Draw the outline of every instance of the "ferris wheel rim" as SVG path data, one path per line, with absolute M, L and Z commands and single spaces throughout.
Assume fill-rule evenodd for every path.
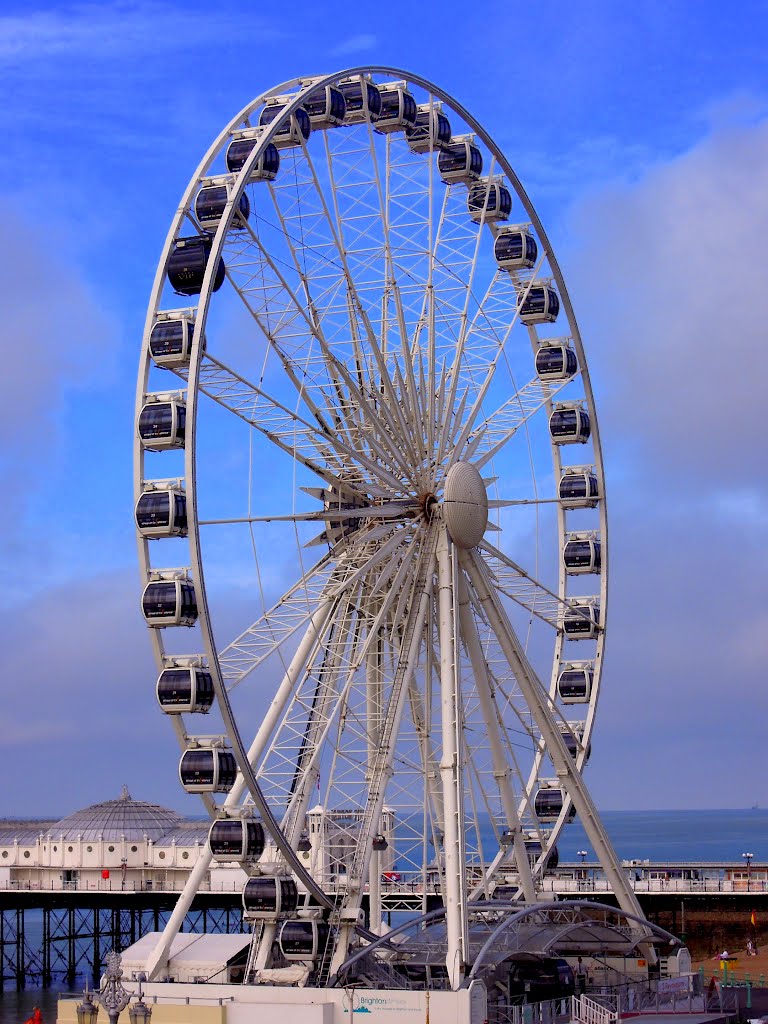
M 294 79 L 272 89 L 244 108 L 213 143 L 190 183 L 171 227 L 157 272 L 145 329 L 145 350 L 148 334 L 158 310 L 167 259 L 184 219 L 188 205 L 203 175 L 231 133 L 233 127 L 250 114 L 265 99 L 293 86 L 309 83 L 297 92 L 284 111 L 287 116 L 301 105 L 302 99 L 308 92 L 347 77 L 370 74 L 393 75 L 420 86 L 448 105 L 473 128 L 496 159 L 522 201 L 538 236 L 545 243 L 547 260 L 568 318 L 571 335 L 578 354 L 585 397 L 590 411 L 594 414 L 594 401 L 580 335 L 563 277 L 545 230 L 519 180 L 498 146 L 475 118 L 448 94 L 424 78 L 398 69 L 381 66 L 364 66 L 313 79 Z M 185 457 L 188 461 L 188 499 L 192 499 L 190 520 L 194 525 L 194 537 L 190 542 L 193 553 L 192 566 L 202 602 L 201 626 L 211 653 L 216 651 L 205 594 L 204 567 L 200 552 L 199 522 L 195 513 L 195 444 L 197 391 L 196 380 L 202 357 L 201 341 L 210 302 L 215 267 L 222 250 L 230 218 L 223 218 L 215 234 L 205 280 L 199 296 L 187 389 L 192 401 L 192 415 L 188 421 L 189 441 Z M 597 419 L 593 414 L 592 447 L 601 487 L 601 536 L 604 547 L 604 562 L 601 577 L 601 646 L 605 623 L 607 576 L 607 526 L 604 482 Z M 236 759 L 252 797 L 258 793 L 258 783 L 249 763 L 233 716 L 230 738 L 237 734 Z M 245 189 L 249 170 L 259 155 L 255 148 L 248 163 L 241 170 L 228 207 L 232 209 Z M 147 357 L 145 361 L 144 383 L 140 377 L 137 399 L 137 415 L 146 396 L 146 381 L 149 370 Z M 257 149 L 266 148 L 277 129 L 277 122 L 261 137 Z M 144 565 L 146 578 L 149 565 L 146 555 L 146 539 L 139 538 L 140 560 Z M 590 703 L 588 716 L 590 733 L 597 693 Z M 220 679 L 221 699 L 227 705 L 226 689 Z M 143 478 L 137 468 L 137 496 Z M 209 654 L 209 664 L 218 658 Z M 602 658 L 602 645 L 597 656 Z

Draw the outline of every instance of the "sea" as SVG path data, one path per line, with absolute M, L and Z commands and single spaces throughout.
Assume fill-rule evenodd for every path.
M 754 808 L 741 810 L 602 811 L 601 817 L 619 858 L 623 860 L 646 859 L 657 862 L 716 862 L 742 863 L 742 853 L 753 853 L 754 863 L 768 863 L 768 809 Z M 55 1024 L 58 994 L 68 989 L 61 985 L 44 990 L 31 988 L 18 992 L 7 989 L 0 993 L 0 1024 L 23 1024 L 31 1015 L 35 1006 L 40 1006 L 44 1024 Z M 579 821 L 575 821 L 565 828 L 558 842 L 560 862 L 580 862 L 580 851 L 587 851 L 586 862 L 596 859 Z M 35 919 L 30 916 L 27 927 L 30 940 L 34 941 Z M 80 994 L 85 979 L 79 979 L 72 990 Z

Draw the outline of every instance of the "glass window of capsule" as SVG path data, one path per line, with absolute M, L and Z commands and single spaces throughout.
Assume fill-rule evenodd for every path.
M 249 879 L 243 891 L 243 912 L 246 920 L 275 920 L 281 916 L 294 913 L 298 904 L 298 893 L 295 881 L 289 876 L 257 876 Z
M 566 471 L 559 481 L 558 495 L 562 505 L 567 508 L 580 508 L 595 507 L 599 499 L 599 487 L 597 477 L 591 470 L 574 469 Z
M 157 680 L 156 691 L 158 702 L 163 711 L 168 714 L 193 713 L 208 713 L 213 703 L 215 695 L 211 673 L 200 667 L 174 667 L 163 669 Z
M 231 861 L 257 860 L 263 852 L 265 844 L 265 835 L 263 826 L 259 821 L 236 819 L 221 819 L 213 822 L 209 831 L 208 843 L 212 855 L 216 860 Z
M 589 574 L 599 574 L 601 570 L 601 544 L 599 540 L 593 537 L 574 535 L 567 540 L 563 550 L 563 561 L 566 573 L 570 575 Z
M 586 410 L 576 406 L 555 405 L 549 421 L 550 434 L 553 441 L 557 444 L 584 443 L 589 439 L 591 431 L 589 416 Z
M 559 314 L 560 305 L 557 293 L 550 285 L 534 285 L 526 293 L 522 292 L 518 304 L 520 319 L 526 326 L 534 326 L 554 322 Z
M 377 121 L 381 113 L 382 104 L 380 91 L 376 85 L 366 79 L 355 79 L 339 84 L 339 90 L 344 97 L 346 106 L 345 121 L 348 124 L 360 123 L 366 120 L 373 122 Z
M 217 748 L 198 748 L 185 750 L 179 764 L 179 776 L 183 787 L 189 793 L 212 792 L 229 792 L 235 783 L 237 771 L 235 758 L 231 752 Z
M 444 183 L 449 184 L 461 182 L 470 184 L 482 174 L 483 164 L 481 151 L 467 138 L 459 140 L 455 140 L 441 149 L 438 159 L 438 171 Z
M 327 85 L 312 92 L 304 101 L 303 106 L 309 116 L 312 129 L 323 129 L 338 125 L 344 121 L 346 113 L 346 101 L 343 93 L 338 87 Z
M 209 233 L 215 233 L 220 223 L 230 196 L 232 186 L 228 184 L 213 184 L 203 186 L 196 196 L 194 206 L 195 215 L 202 230 Z M 238 201 L 232 223 L 233 228 L 243 227 L 250 216 L 250 202 L 247 195 L 244 191 Z
M 323 920 L 304 920 L 294 919 L 285 921 L 280 928 L 278 941 L 283 957 L 288 961 L 307 960 L 313 960 L 324 953 L 329 935 L 329 925 Z
M 407 89 L 403 82 L 380 86 L 381 102 L 381 109 L 376 125 L 377 130 L 386 133 L 403 130 L 415 126 L 417 114 L 417 107 L 415 99 Z
M 187 528 L 186 495 L 180 490 L 172 488 L 147 490 L 140 496 L 135 509 L 135 518 L 138 531 L 143 537 L 158 537 L 187 536 Z
M 280 162 L 279 149 L 270 141 L 256 160 L 249 176 L 249 181 L 253 182 L 274 180 L 279 170 Z M 251 153 L 258 143 L 258 137 L 243 137 L 234 139 L 229 143 L 226 153 L 225 160 L 228 171 L 232 173 L 239 173 L 242 169 Z
M 144 405 L 139 415 L 138 432 L 144 448 L 153 451 L 185 447 L 186 407 L 184 403 L 178 400 L 151 401 Z
M 536 372 L 540 379 L 547 380 L 567 380 L 574 376 L 578 369 L 578 361 L 575 351 L 566 343 L 543 343 L 536 353 L 535 362 Z
M 577 757 L 582 748 L 581 739 L 581 733 L 577 736 L 571 729 L 567 730 L 563 729 L 562 733 L 565 744 L 572 759 L 576 760 Z M 591 755 L 591 742 L 587 747 L 585 755 L 585 762 L 588 761 Z
M 202 288 L 213 241 L 209 234 L 178 239 L 168 259 L 166 270 L 170 284 L 176 293 L 189 296 L 199 294 Z M 213 281 L 213 291 L 217 291 L 221 286 L 225 277 L 225 266 L 223 258 L 219 257 Z
M 563 626 L 566 636 L 571 639 L 582 639 L 587 638 L 592 639 L 598 636 L 600 609 L 598 603 L 583 603 L 576 601 L 568 606 L 564 615 Z
M 153 581 L 146 585 L 142 599 L 142 608 L 146 623 L 152 627 L 180 626 L 193 626 L 197 619 L 198 613 L 194 584 L 185 581 L 173 580 Z
M 309 137 L 311 133 L 311 125 L 309 115 L 303 107 L 298 107 L 292 114 L 282 118 L 272 141 L 278 149 L 296 147 L 301 146 Z M 259 123 L 263 126 L 269 125 L 279 117 L 287 104 L 283 102 L 268 103 L 262 110 L 259 116 Z
M 589 703 L 591 695 L 594 673 L 591 667 L 583 666 L 568 665 L 559 673 L 557 687 L 559 699 L 564 703 L 571 704 Z
M 508 220 L 512 207 L 512 198 L 510 192 L 502 182 L 485 180 L 474 184 L 469 190 L 467 200 L 467 206 L 470 217 L 473 222 L 485 221 L 490 222 Z
M 406 129 L 405 138 L 411 150 L 416 153 L 427 153 L 431 150 L 437 150 L 451 141 L 451 128 L 449 120 L 436 104 L 432 103 L 418 106 L 414 125 Z
M 529 860 L 532 865 L 536 862 L 541 855 L 542 851 L 542 844 L 537 840 L 525 840 L 525 846 Z M 555 870 L 559 863 L 559 853 L 555 844 L 549 849 L 546 861 L 546 867 L 550 870 Z
M 494 241 L 494 257 L 499 268 L 507 270 L 518 269 L 530 269 L 535 265 L 538 255 L 538 247 L 535 239 L 527 229 L 518 227 L 500 229 Z

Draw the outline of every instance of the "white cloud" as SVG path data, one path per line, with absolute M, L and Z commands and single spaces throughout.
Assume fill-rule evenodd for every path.
M 331 56 L 346 56 L 368 51 L 374 49 L 378 44 L 377 37 L 371 34 L 358 34 L 342 41 L 329 51 Z

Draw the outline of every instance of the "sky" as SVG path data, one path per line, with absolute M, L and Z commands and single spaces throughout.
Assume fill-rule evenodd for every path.
M 0 170 L 0 294 L 4 364 L 0 380 L 0 684 L 4 698 L 0 744 L 7 772 L 0 815 L 58 815 L 118 794 L 124 782 L 135 796 L 199 814 L 199 803 L 179 790 L 176 742 L 153 697 L 154 666 L 140 609 L 132 507 L 133 404 L 141 336 L 150 287 L 171 217 L 193 169 L 216 134 L 253 96 L 283 80 L 367 63 L 402 67 L 434 81 L 472 111 L 506 152 L 548 229 L 571 292 L 596 391 L 610 500 L 611 594 L 605 680 L 586 781 L 602 809 L 719 808 L 768 804 L 764 733 L 768 709 L 768 605 L 765 598 L 767 505 L 763 381 L 768 295 L 764 280 L 768 226 L 768 84 L 764 51 L 768 10 L 763 2 L 727 5 L 691 2 L 488 4 L 404 3 L 331 7 L 299 1 L 289 6 L 142 2 L 0 7 Z

